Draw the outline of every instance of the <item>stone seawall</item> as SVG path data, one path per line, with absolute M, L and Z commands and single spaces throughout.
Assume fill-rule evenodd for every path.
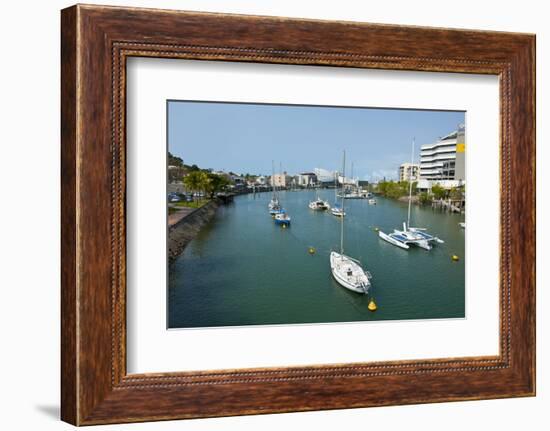
M 190 213 L 173 225 L 169 227 L 168 238 L 168 257 L 170 263 L 180 254 L 181 254 L 189 242 L 197 235 L 201 228 L 213 218 L 220 204 L 218 200 L 213 200 L 202 207 Z

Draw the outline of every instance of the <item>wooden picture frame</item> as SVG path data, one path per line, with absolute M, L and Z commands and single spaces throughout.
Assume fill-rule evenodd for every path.
M 62 232 L 61 418 L 66 422 L 81 425 L 360 407 L 526 396 L 535 395 L 535 35 L 232 15 L 79 5 L 62 10 L 61 42 Z M 125 196 L 125 63 L 129 56 L 349 67 L 399 70 L 454 72 L 498 75 L 500 79 L 501 192 L 500 203 L 500 354 L 493 357 L 470 357 L 277 368 L 128 375 L 126 371 Z

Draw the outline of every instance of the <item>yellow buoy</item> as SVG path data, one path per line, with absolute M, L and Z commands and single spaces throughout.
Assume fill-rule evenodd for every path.
M 282 224 L 282 228 L 285 229 L 286 229 L 286 224 Z
M 368 306 L 369 311 L 373 312 L 377 310 L 377 306 L 373 298 L 371 298 L 369 303 Z
M 459 256 L 455 255 L 452 255 L 451 259 L 454 261 L 459 261 Z
M 314 247 L 309 247 L 308 251 L 310 255 L 311 253 L 312 255 L 315 254 L 316 250 Z

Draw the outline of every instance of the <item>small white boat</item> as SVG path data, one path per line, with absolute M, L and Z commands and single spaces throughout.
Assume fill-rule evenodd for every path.
M 363 194 L 359 192 L 355 191 L 350 191 L 350 192 L 339 194 L 338 197 L 346 199 L 364 199 L 366 196 Z
M 466 223 L 464 222 L 460 222 L 458 223 L 461 228 L 464 229 L 466 228 Z
M 331 213 L 335 216 L 340 217 L 344 217 L 346 214 L 342 207 L 337 206 L 333 206 L 331 209 Z
M 376 199 L 375 198 L 371 198 L 368 200 L 368 204 L 372 205 L 376 205 L 377 203 Z
M 323 201 L 320 197 L 317 197 L 317 199 L 313 201 L 311 201 L 308 205 L 310 209 L 318 211 L 328 210 L 330 209 L 330 205 L 327 201 Z
M 333 251 L 330 255 L 330 262 L 332 275 L 339 284 L 348 289 L 358 293 L 367 294 L 371 285 L 370 281 L 371 277 L 369 271 L 364 271 L 359 262 L 348 256 Z

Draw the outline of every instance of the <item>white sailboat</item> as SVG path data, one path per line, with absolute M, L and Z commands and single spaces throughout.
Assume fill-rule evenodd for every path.
M 333 207 L 331 209 L 331 213 L 335 216 L 339 217 L 343 217 L 346 215 L 344 211 L 343 207 L 344 206 L 340 207 L 337 201 L 338 199 L 338 192 L 337 194 L 338 186 L 338 172 L 335 172 L 335 203 Z
M 370 281 L 371 277 L 370 273 L 362 268 L 361 263 L 357 260 L 344 254 L 344 217 L 341 218 L 340 252 L 331 251 L 330 255 L 330 261 L 331 271 L 334 278 L 341 286 L 358 293 L 367 294 L 371 285 Z M 343 159 L 344 173 L 345 171 L 345 153 L 344 151 Z M 342 213 L 344 210 L 344 200 L 342 197 Z
M 272 161 L 272 175 L 271 179 L 272 191 L 272 196 L 271 200 L 268 205 L 269 213 L 273 216 L 280 213 L 282 210 L 279 200 L 277 190 L 275 183 L 275 176 L 274 161 Z
M 409 177 L 409 197 L 407 222 L 403 222 L 403 230 L 394 229 L 392 233 L 387 234 L 379 230 L 379 237 L 384 240 L 403 249 L 409 249 L 411 244 L 430 251 L 433 243 L 444 243 L 444 241 L 426 232 L 426 228 L 419 228 L 410 226 L 412 192 L 412 167 Z M 414 140 L 413 138 L 411 160 L 411 165 L 414 165 Z
M 274 219 L 275 223 L 284 227 L 290 226 L 291 218 L 283 207 L 281 201 L 277 195 L 277 207 L 271 210 L 270 211 Z M 282 163 L 280 166 L 280 172 L 282 172 Z

